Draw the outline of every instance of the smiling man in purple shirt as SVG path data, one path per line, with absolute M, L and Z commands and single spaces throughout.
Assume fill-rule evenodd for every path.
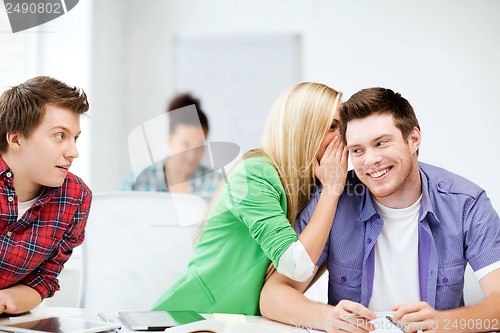
M 303 283 L 294 282 L 276 272 L 268 279 L 261 293 L 261 313 L 269 318 L 291 324 L 302 323 L 331 332 L 365 332 L 374 328 L 367 322 L 375 317 L 375 311 L 394 311 L 394 319 L 404 326 L 406 332 L 449 332 L 453 331 L 470 332 L 498 331 L 500 327 L 500 220 L 483 189 L 464 178 L 437 167 L 418 162 L 418 151 L 421 140 L 420 128 L 412 107 L 401 95 L 388 89 L 372 88 L 362 90 L 351 97 L 340 110 L 341 134 L 348 148 L 354 168 L 349 174 L 344 192 L 338 204 L 337 211 L 328 242 L 317 266 L 325 263 L 329 273 L 328 305 L 309 301 L 302 294 L 313 278 Z M 464 273 L 467 262 L 471 265 L 485 295 L 484 299 L 477 304 L 465 308 L 463 298 Z M 320 188 L 298 217 L 296 224 L 297 233 L 304 229 L 321 193 Z

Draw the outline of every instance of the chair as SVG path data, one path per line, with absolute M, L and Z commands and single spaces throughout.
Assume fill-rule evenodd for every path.
M 186 268 L 193 253 L 195 237 L 199 230 L 199 224 L 206 212 L 207 204 L 202 198 L 193 195 L 155 192 L 108 192 L 94 195 L 86 230 L 86 238 L 82 248 L 82 262 L 80 282 L 79 307 L 88 308 L 132 310 L 149 310 L 155 301 L 166 289 Z

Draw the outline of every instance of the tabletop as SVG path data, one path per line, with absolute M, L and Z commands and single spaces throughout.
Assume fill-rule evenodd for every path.
M 59 307 L 46 307 L 40 306 L 28 313 L 17 316 L 9 316 L 4 314 L 0 318 L 0 325 L 10 323 L 14 323 L 54 316 L 63 317 L 75 317 L 89 320 L 100 321 L 104 320 L 97 314 L 101 312 L 112 321 L 121 322 L 119 318 L 117 310 L 109 310 L 73 308 Z M 241 331 L 243 327 L 248 326 L 244 331 L 262 333 L 297 332 L 304 333 L 316 331 L 299 328 L 287 325 L 269 320 L 260 316 L 251 316 L 224 314 L 202 314 L 207 319 L 221 321 L 228 327 L 237 326 L 239 333 L 246 333 Z M 120 332 L 127 333 L 135 332 L 128 329 L 126 325 L 122 325 Z M 184 331 L 177 327 L 175 333 Z

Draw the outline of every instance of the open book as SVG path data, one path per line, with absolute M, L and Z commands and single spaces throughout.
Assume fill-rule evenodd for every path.
M 285 330 L 269 327 L 265 325 L 245 322 L 233 323 L 226 323 L 222 321 L 211 319 L 191 323 L 166 329 L 164 333 L 253 333 L 257 332 L 262 333 L 281 333 L 286 332 Z
M 267 323 L 263 324 L 258 323 L 242 322 L 233 323 L 225 322 L 220 320 L 208 319 L 166 329 L 164 333 L 257 333 L 279 333 L 299 331 L 305 331 L 291 326 L 283 328 L 270 327 Z M 401 329 L 391 323 L 386 316 L 381 316 L 371 322 L 375 325 L 375 333 L 402 333 Z M 310 329 L 309 332 L 321 332 Z

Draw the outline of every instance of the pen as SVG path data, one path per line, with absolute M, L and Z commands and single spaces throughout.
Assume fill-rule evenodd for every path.
M 405 332 L 404 327 L 397 322 L 395 322 L 391 316 L 386 316 L 386 318 L 389 322 L 395 326 L 403 332 Z
M 113 321 L 112 321 L 102 312 L 98 312 L 97 315 L 106 322 L 109 323 L 113 323 Z M 121 328 L 122 327 L 118 327 L 118 328 L 114 330 L 114 332 L 118 332 Z

